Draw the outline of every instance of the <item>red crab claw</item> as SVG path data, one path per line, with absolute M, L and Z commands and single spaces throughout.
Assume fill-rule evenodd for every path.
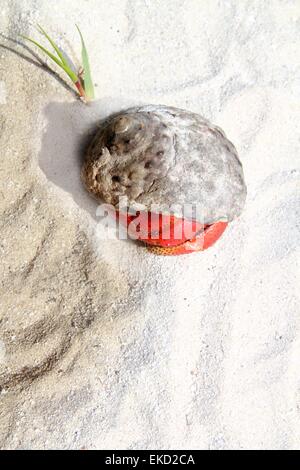
M 214 244 L 222 234 L 226 228 L 228 224 L 227 222 L 218 222 L 208 225 L 204 225 L 194 220 L 190 220 L 176 217 L 172 215 L 165 215 L 148 212 L 139 212 L 135 215 L 131 215 L 125 212 L 117 212 L 117 217 L 120 222 L 127 227 L 129 236 L 134 239 L 143 241 L 151 252 L 161 255 L 166 255 L 170 256 L 175 255 L 186 254 L 205 250 Z

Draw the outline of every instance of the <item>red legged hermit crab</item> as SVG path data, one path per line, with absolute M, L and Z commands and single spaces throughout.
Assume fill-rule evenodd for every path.
M 166 255 L 183 254 L 206 249 L 214 243 L 223 233 L 228 223 L 240 214 L 244 206 L 246 195 L 242 166 L 234 146 L 225 136 L 222 130 L 197 114 L 171 107 L 155 105 L 132 108 L 108 119 L 102 126 L 89 147 L 82 170 L 82 178 L 88 190 L 100 201 L 112 204 L 117 209 L 116 216 L 119 221 L 126 226 L 131 237 L 141 240 L 147 244 L 153 252 Z M 94 90 L 86 47 L 80 30 L 77 25 L 82 45 L 82 69 L 77 72 L 66 54 L 51 38 L 42 27 L 38 26 L 39 31 L 51 45 L 55 54 L 31 38 L 25 38 L 34 44 L 63 70 L 75 85 L 80 96 L 85 102 L 94 98 Z
M 110 118 L 104 122 L 88 149 L 82 171 L 82 178 L 87 188 L 97 199 L 118 207 L 118 219 L 128 227 L 129 234 L 146 243 L 153 252 L 166 255 L 175 255 L 204 250 L 210 246 L 221 236 L 229 222 L 240 215 L 245 202 L 246 192 L 242 166 L 234 146 L 226 137 L 223 131 L 199 115 L 185 110 L 159 105 L 132 108 Z M 119 201 L 127 200 L 125 208 Z

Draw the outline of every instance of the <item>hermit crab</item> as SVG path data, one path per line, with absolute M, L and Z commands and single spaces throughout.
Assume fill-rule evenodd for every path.
M 151 105 L 132 108 L 110 117 L 100 125 L 99 130 L 88 148 L 81 173 L 83 181 L 88 191 L 98 200 L 112 205 L 115 218 L 125 225 L 130 236 L 147 244 L 150 250 L 158 254 L 171 255 L 185 254 L 206 249 L 218 239 L 232 220 L 240 215 L 245 202 L 246 192 L 242 166 L 235 148 L 221 129 L 199 115 L 182 109 L 160 105 Z M 87 50 L 80 30 L 77 26 L 82 46 L 82 67 L 77 71 L 67 55 L 51 38 L 42 27 L 38 25 L 38 30 L 51 45 L 56 55 L 31 38 L 25 38 L 35 45 L 63 70 L 73 82 L 81 99 L 87 103 L 95 97 Z
M 160 105 L 150 105 L 132 108 L 108 118 L 101 126 L 88 148 L 81 173 L 82 179 L 88 191 L 99 200 L 115 206 L 118 220 L 127 226 L 129 234 L 147 244 L 149 249 L 157 254 L 170 255 L 184 254 L 204 250 L 213 244 L 222 234 L 230 221 L 239 216 L 245 203 L 246 191 L 242 166 L 235 148 L 221 129 L 199 115 L 182 109 Z

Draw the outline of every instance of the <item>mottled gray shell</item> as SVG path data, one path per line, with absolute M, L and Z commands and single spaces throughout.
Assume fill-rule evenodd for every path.
M 126 196 L 130 206 L 138 208 L 142 205 L 149 211 L 154 204 L 158 209 L 168 212 L 167 206 L 188 204 L 197 206 L 197 219 L 204 223 L 210 223 L 220 220 L 230 221 L 240 214 L 244 206 L 246 195 L 242 166 L 234 146 L 225 136 L 222 130 L 197 114 L 176 108 L 158 105 L 152 105 L 133 108 L 114 116 L 106 121 L 96 135 L 88 150 L 82 170 L 82 178 L 87 188 L 97 199 L 115 205 L 119 204 L 119 198 Z

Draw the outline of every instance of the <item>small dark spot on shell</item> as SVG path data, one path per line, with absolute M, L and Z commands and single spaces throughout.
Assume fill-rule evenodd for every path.
M 115 182 L 119 183 L 120 181 L 120 177 L 117 175 L 113 175 L 112 177 L 112 181 Z
M 124 142 L 125 144 L 129 144 L 130 143 L 130 139 L 128 139 L 124 140 Z
M 164 155 L 164 151 L 162 150 L 160 151 L 159 151 L 155 154 L 158 156 L 163 156 Z
M 144 166 L 146 168 L 151 168 L 153 166 L 153 162 L 154 161 L 150 160 L 146 162 Z

